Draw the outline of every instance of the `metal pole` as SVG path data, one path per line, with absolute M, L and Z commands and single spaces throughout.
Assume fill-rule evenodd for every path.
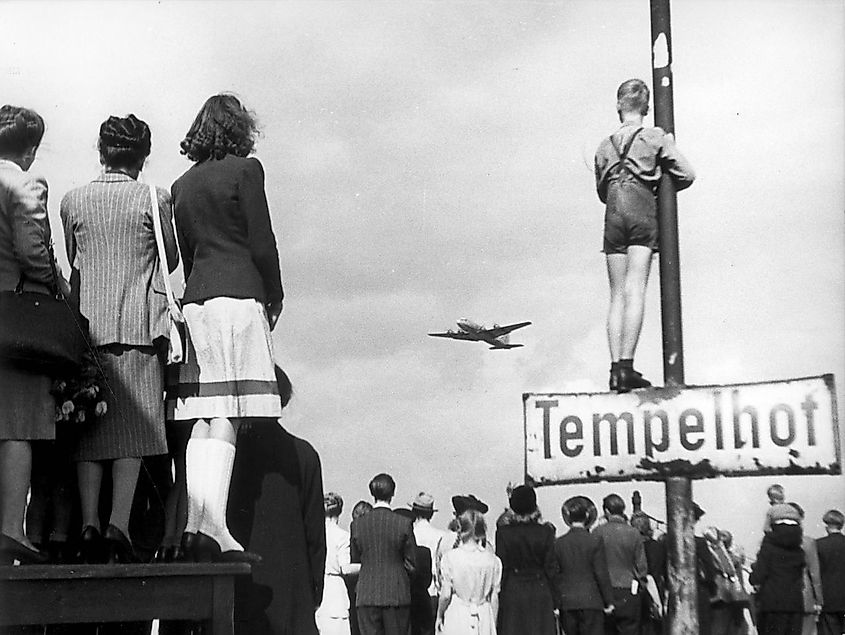
M 667 523 L 667 545 L 669 598 L 667 612 L 668 629 L 666 633 L 670 635 L 699 635 L 699 623 L 697 611 L 697 580 L 695 544 L 692 515 L 692 491 L 690 479 L 685 477 L 667 477 L 666 483 Z
M 669 635 L 698 635 L 695 541 L 693 530 L 691 480 L 686 477 L 666 477 L 668 579 L 669 597 L 667 616 Z M 658 192 L 658 220 L 660 235 L 660 256 L 661 312 L 663 339 L 664 384 L 668 386 L 685 385 L 681 315 L 679 251 L 676 191 L 670 177 L 663 173 Z M 651 16 L 651 34 L 655 125 L 674 135 L 673 82 L 671 67 L 672 56 L 669 0 L 650 0 Z
M 681 306 L 679 251 L 676 192 L 671 178 L 665 172 L 661 178 L 658 194 L 658 220 L 660 235 L 660 254 L 661 316 L 662 320 L 664 381 L 665 385 L 684 385 L 684 374 Z M 675 133 L 673 102 L 673 81 L 671 67 L 671 37 L 669 0 L 651 0 L 651 22 L 654 106 L 655 125 L 670 133 Z

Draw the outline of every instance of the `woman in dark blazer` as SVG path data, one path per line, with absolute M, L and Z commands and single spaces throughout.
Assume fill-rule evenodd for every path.
M 99 508 L 100 488 L 105 467 L 109 463 L 112 477 L 111 511 L 108 525 L 102 534 L 110 561 L 131 561 L 134 557 L 129 536 L 129 516 L 143 456 L 166 454 L 163 355 L 170 329 L 161 268 L 173 271 L 178 259 L 169 196 L 166 190 L 159 190 L 154 205 L 147 186 L 136 181 L 152 147 L 149 125 L 130 114 L 126 117 L 109 117 L 100 127 L 98 148 L 104 171 L 93 182 L 71 191 L 62 199 L 61 213 L 69 262 L 79 271 L 80 312 L 89 320 L 91 343 L 97 348 L 106 379 L 107 413 L 83 428 L 75 455 L 82 510 L 82 548 L 84 560 L 102 560 Z M 159 263 L 152 214 L 159 214 L 168 263 Z
M 183 305 L 189 336 L 188 363 L 180 367 L 178 385 L 169 390 L 168 411 L 170 420 L 194 422 L 185 449 L 186 488 L 188 501 L 184 546 L 200 558 L 252 559 L 230 532 L 225 521 L 238 426 L 250 418 L 279 418 L 281 413 L 270 334 L 281 312 L 283 296 L 279 260 L 264 188 L 264 170 L 258 159 L 250 158 L 257 129 L 253 115 L 232 95 L 217 95 L 207 99 L 182 143 L 182 152 L 195 163 L 172 186 L 176 230 L 183 257 L 186 282 Z
M 12 291 L 22 282 L 25 290 L 49 294 L 54 288 L 54 279 L 48 247 L 52 239 L 47 214 L 47 183 L 28 174 L 45 131 L 44 120 L 32 110 L 5 105 L 0 110 L 0 291 Z M 0 409 L 0 536 L 0 564 L 10 564 L 15 560 L 25 563 L 46 562 L 46 555 L 35 549 L 24 533 L 23 524 L 32 463 L 31 441 L 55 439 L 55 416 L 54 403 L 50 393 L 51 379 L 45 375 L 18 368 L 0 358 L 0 392 L 3 396 L 3 405 Z
M 542 522 L 536 502 L 536 494 L 531 486 L 521 485 L 512 490 L 509 502 L 513 514 L 507 523 L 498 528 L 496 536 L 496 554 L 501 559 L 503 570 L 501 591 L 499 596 L 498 635 L 556 635 L 556 629 L 554 613 L 553 580 L 556 569 L 554 562 L 554 547 L 555 533 L 553 527 Z

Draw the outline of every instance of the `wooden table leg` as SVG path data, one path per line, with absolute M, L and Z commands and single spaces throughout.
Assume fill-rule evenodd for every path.
M 232 576 L 214 576 L 212 580 L 212 611 L 211 618 L 207 623 L 207 635 L 234 635 L 234 581 Z

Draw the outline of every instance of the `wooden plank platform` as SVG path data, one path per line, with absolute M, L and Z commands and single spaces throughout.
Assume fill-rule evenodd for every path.
M 179 619 L 204 621 L 210 635 L 229 635 L 233 634 L 234 576 L 250 574 L 250 566 L 245 563 L 157 563 L 149 564 L 0 566 L 0 625 L 13 625 L 137 621 L 157 619 Z

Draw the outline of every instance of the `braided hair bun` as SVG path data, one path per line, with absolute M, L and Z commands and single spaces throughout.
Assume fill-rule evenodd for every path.
M 43 118 L 34 111 L 26 108 L 8 105 L 3 105 L 0 109 L 0 153 L 7 155 L 20 155 L 31 148 L 39 146 L 44 134 L 45 127 Z
M 99 149 L 102 163 L 108 168 L 140 168 L 150 153 L 151 143 L 151 134 L 150 129 L 146 122 L 137 118 L 133 113 L 125 117 L 111 116 L 101 124 L 99 135 Z

